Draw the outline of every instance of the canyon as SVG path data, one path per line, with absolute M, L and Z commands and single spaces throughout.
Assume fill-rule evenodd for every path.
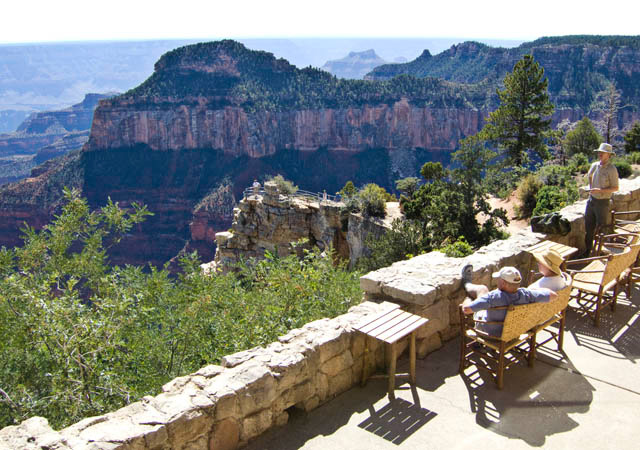
M 357 186 L 373 182 L 392 190 L 396 179 L 416 175 L 423 162 L 436 160 L 447 164 L 460 139 L 479 131 L 487 114 L 498 104 L 492 84 L 485 81 L 471 84 L 432 78 L 397 77 L 388 81 L 341 80 L 314 68 L 299 69 L 267 52 L 253 51 L 232 40 L 185 46 L 161 56 L 152 75 L 138 87 L 122 95 L 101 100 L 94 114 L 90 135 L 81 152 L 66 157 L 65 162 L 54 161 L 31 177 L 0 191 L 0 245 L 15 245 L 19 240 L 18 222 L 39 225 L 56 211 L 63 181 L 81 190 L 93 208 L 103 205 L 110 198 L 126 208 L 135 201 L 146 204 L 155 215 L 136 228 L 111 255 L 113 263 L 162 264 L 184 251 L 198 250 L 204 263 L 214 258 L 214 234 L 228 229 L 233 219 L 233 206 L 253 180 L 280 174 L 308 191 L 336 193 L 349 179 Z M 579 121 L 583 116 L 602 117 L 603 109 L 595 103 L 585 104 L 578 94 L 567 91 L 561 94 L 573 98 L 555 111 L 553 121 Z M 622 91 L 628 94 L 617 118 L 620 129 L 640 118 L 633 90 Z M 620 56 L 616 70 L 636 81 L 640 75 L 636 62 L 637 51 L 626 49 L 627 63 Z M 548 44 L 548 67 L 561 67 L 568 51 L 583 44 L 567 45 Z M 550 92 L 556 89 L 550 78 Z M 462 46 L 470 52 L 472 45 Z

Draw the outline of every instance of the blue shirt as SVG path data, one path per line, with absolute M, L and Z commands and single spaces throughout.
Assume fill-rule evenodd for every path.
M 480 320 L 503 322 L 505 318 L 507 310 L 505 309 L 487 311 L 488 308 L 507 306 L 541 302 L 545 303 L 550 301 L 550 295 L 548 291 L 536 290 L 532 290 L 525 288 L 520 288 L 514 293 L 510 293 L 496 289 L 474 300 L 469 306 L 474 313 L 475 319 Z M 502 332 L 502 325 L 498 324 L 478 324 L 478 328 L 493 336 L 500 336 Z

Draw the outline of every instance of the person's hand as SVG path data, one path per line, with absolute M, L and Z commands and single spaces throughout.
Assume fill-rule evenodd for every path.
M 465 299 L 465 300 L 461 305 L 462 310 L 464 314 L 468 315 L 473 313 L 472 309 L 468 306 L 471 302 L 471 300 L 469 299 Z

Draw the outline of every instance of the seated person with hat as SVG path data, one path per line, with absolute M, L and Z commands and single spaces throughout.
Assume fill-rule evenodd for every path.
M 467 264 L 463 269 L 463 282 L 465 289 L 471 298 L 467 298 L 462 304 L 462 309 L 465 314 L 475 313 L 475 319 L 491 322 L 503 322 L 506 315 L 506 309 L 488 310 L 490 308 L 541 302 L 548 302 L 557 298 L 556 292 L 544 287 L 535 289 L 521 288 L 519 283 L 523 280 L 519 271 L 514 267 L 504 267 L 499 271 L 492 274 L 493 279 L 497 279 L 497 289 L 489 292 L 485 286 L 470 284 L 470 279 L 472 267 Z M 502 325 L 498 323 L 479 324 L 480 329 L 493 336 L 500 336 L 502 332 Z
M 570 284 L 570 277 L 565 273 L 561 271 L 561 265 L 564 261 L 561 255 L 556 251 L 551 248 L 540 253 L 533 252 L 532 254 L 538 263 L 538 271 L 544 276 L 528 286 L 532 289 L 546 288 L 556 292 L 562 289 Z

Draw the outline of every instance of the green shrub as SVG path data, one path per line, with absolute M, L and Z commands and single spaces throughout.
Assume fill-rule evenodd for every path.
M 366 256 L 360 258 L 357 263 L 358 269 L 365 272 L 376 270 L 380 268 L 389 266 L 395 262 L 406 259 L 424 252 L 429 246 L 422 225 L 418 221 L 410 220 L 394 219 L 391 229 L 381 236 L 370 234 L 365 238 L 365 247 L 367 252 Z
M 588 172 L 590 165 L 588 157 L 585 154 L 580 153 L 573 155 L 570 159 L 568 163 L 568 167 L 572 173 L 577 174 L 577 173 L 584 174 Z
M 104 208 L 92 212 L 75 191 L 67 194 L 67 203 L 53 222 L 38 232 L 26 228 L 24 246 L 0 250 L 0 342 L 0 429 L 36 415 L 45 416 L 54 428 L 59 429 L 85 417 L 99 415 L 124 406 L 147 395 L 156 395 L 169 380 L 192 372 L 207 364 L 217 364 L 222 356 L 272 342 L 292 328 L 298 328 L 311 321 L 340 314 L 360 301 L 359 273 L 346 271 L 331 255 L 324 257 L 317 251 L 305 251 L 302 259 L 292 256 L 280 258 L 270 256 L 257 264 L 241 265 L 239 274 L 203 275 L 196 253 L 181 257 L 182 273 L 174 277 L 166 269 L 108 266 L 104 244 L 114 243 L 149 214 L 146 208 L 136 205 L 127 213 L 111 202 Z
M 419 179 L 416 177 L 408 177 L 395 181 L 396 189 L 406 196 L 406 198 L 410 198 L 418 188 L 420 183 Z
M 614 158 L 612 161 L 618 172 L 619 178 L 627 178 L 632 175 L 633 171 L 628 161 L 624 159 Z
M 467 242 L 463 235 L 461 236 L 454 242 L 446 245 L 439 250 L 444 253 L 449 257 L 454 257 L 459 258 L 467 256 L 473 253 L 473 249 L 471 245 Z
M 631 164 L 640 164 L 640 151 L 636 152 L 637 151 L 634 151 L 625 156 L 625 159 Z
M 386 191 L 381 187 L 373 183 L 365 185 L 359 192 L 358 195 L 361 204 L 361 208 L 365 215 L 373 217 L 385 217 L 386 213 Z
M 543 186 L 537 194 L 537 200 L 535 208 L 532 212 L 532 216 L 537 216 L 556 211 L 570 204 L 568 192 L 557 186 Z
M 520 202 L 517 208 L 518 217 L 530 217 L 533 211 L 536 207 L 537 196 L 538 192 L 543 186 L 543 184 L 536 174 L 529 174 L 521 180 L 518 186 L 516 196 L 519 202 Z
M 279 174 L 267 180 L 272 181 L 276 183 L 277 186 L 280 193 L 285 194 L 292 194 L 296 193 L 299 188 L 290 181 L 285 179 L 282 175 Z

